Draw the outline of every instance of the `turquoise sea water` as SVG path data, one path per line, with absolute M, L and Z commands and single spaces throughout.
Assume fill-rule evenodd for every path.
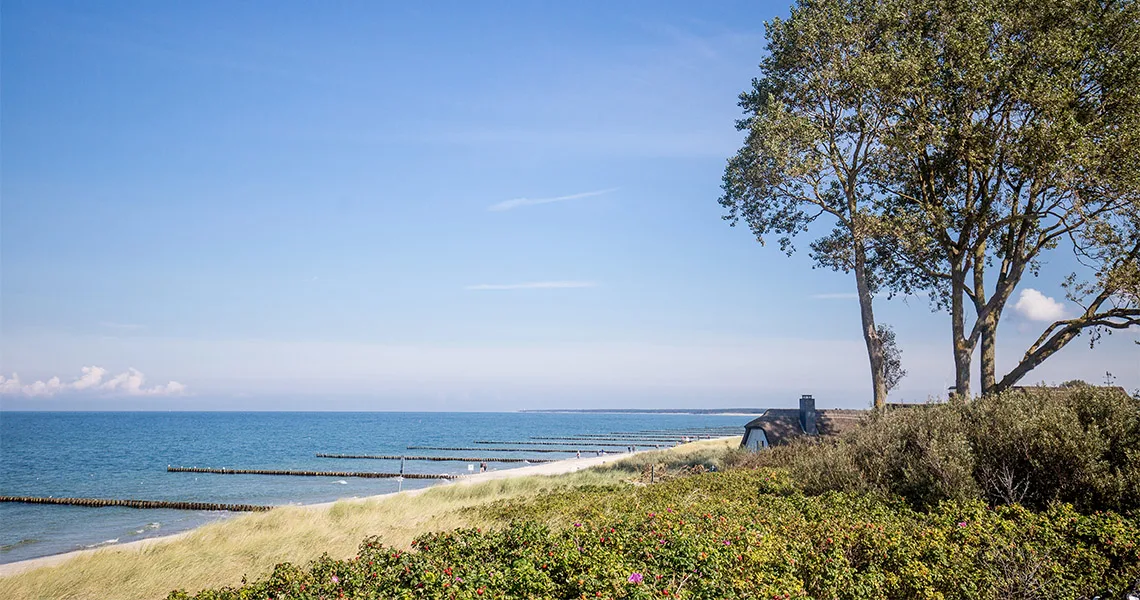
M 398 471 L 400 461 L 316 458 L 315 453 L 495 456 L 494 445 L 481 452 L 406 450 L 406 445 L 480 447 L 476 440 L 525 440 L 531 436 L 567 436 L 639 430 L 743 425 L 750 417 L 656 414 L 443 413 L 277 413 L 107 412 L 43 413 L 0 412 L 0 495 L 112 498 L 262 504 L 311 503 L 397 491 L 398 481 L 385 479 L 167 473 L 166 466 L 353 471 Z M 171 534 L 225 517 L 231 513 L 111 507 L 98 508 L 0 503 L 0 564 L 84 548 Z M 406 472 L 467 474 L 466 462 L 408 461 Z M 570 454 L 510 452 L 497 455 L 524 458 L 569 458 Z M 433 481 L 405 480 L 404 489 L 438 484 Z M 520 463 L 490 463 L 491 470 L 521 467 Z

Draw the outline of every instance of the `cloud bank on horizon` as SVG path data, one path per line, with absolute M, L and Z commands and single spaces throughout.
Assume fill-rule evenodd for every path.
M 90 393 L 106 395 L 147 396 L 171 396 L 184 394 L 187 386 L 176 381 L 171 381 L 163 385 L 146 387 L 145 375 L 136 369 L 130 368 L 125 372 L 104 379 L 108 371 L 102 367 L 92 366 L 81 368 L 81 374 L 75 380 L 65 383 L 57 375 L 45 381 L 39 380 L 25 385 L 14 372 L 10 379 L 0 374 L 0 395 L 22 395 L 32 397 L 49 397 L 65 393 Z

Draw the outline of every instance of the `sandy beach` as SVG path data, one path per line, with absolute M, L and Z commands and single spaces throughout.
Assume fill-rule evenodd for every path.
M 567 459 L 523 467 L 497 470 L 469 475 L 447 482 L 427 487 L 366 497 L 345 498 L 336 501 L 306 505 L 303 507 L 315 510 L 327 509 L 338 502 L 360 502 L 397 495 L 417 495 L 440 486 L 470 485 L 493 480 L 539 475 L 555 475 L 569 473 L 623 459 L 631 453 L 612 453 L 599 456 Z M 192 534 L 196 528 L 179 533 L 90 549 L 86 549 L 5 564 L 0 564 L 0 577 L 8 576 L 39 568 L 59 565 L 75 557 L 95 553 L 118 552 L 123 553 L 138 552 L 145 548 L 158 544 L 163 544 Z M 638 450 L 639 453 L 653 450 Z

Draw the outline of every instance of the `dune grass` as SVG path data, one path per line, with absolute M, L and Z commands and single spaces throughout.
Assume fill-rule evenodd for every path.
M 306 563 L 326 553 L 335 559 L 354 556 L 363 538 L 378 535 L 385 544 L 406 548 L 420 533 L 464 527 L 485 527 L 498 525 L 483 511 L 469 509 L 492 502 L 525 498 L 549 492 L 587 486 L 630 485 L 648 464 L 657 464 L 672 468 L 689 464 L 716 464 L 728 449 L 739 443 L 738 438 L 697 442 L 667 450 L 643 453 L 602 466 L 563 475 L 503 478 L 469 485 L 460 483 L 430 488 L 418 494 L 398 494 L 367 500 L 346 500 L 327 507 L 283 507 L 264 513 L 247 514 L 199 528 L 183 537 L 137 549 L 109 548 L 73 558 L 57 566 L 44 567 L 0 579 L 0 598 L 15 600 L 37 598 L 131 600 L 164 598 L 173 588 L 191 590 L 240 584 L 244 576 L 252 580 L 268 574 L 278 562 Z

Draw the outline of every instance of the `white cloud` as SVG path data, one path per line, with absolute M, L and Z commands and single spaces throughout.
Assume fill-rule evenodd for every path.
M 526 198 L 521 198 L 504 201 L 488 207 L 488 211 L 504 211 L 523 206 L 551 203 L 604 195 L 615 191 L 619 188 L 607 188 L 609 189 L 598 190 L 567 195 L 555 197 L 534 199 Z
M 543 289 L 556 289 L 585 288 L 596 287 L 598 283 L 586 281 L 547 281 L 543 282 L 533 282 L 510 284 L 479 284 L 467 286 L 463 289 L 476 291 L 497 290 Z
M 1029 320 L 1036 321 L 1051 322 L 1065 318 L 1065 308 L 1063 304 L 1032 288 L 1028 288 L 1021 291 L 1017 302 L 1014 308 L 1021 316 Z
M 819 294 L 813 294 L 808 297 L 811 299 L 822 300 L 845 299 L 857 299 L 858 295 L 855 293 L 821 293 Z
M 186 389 L 185 385 L 175 381 L 171 381 L 164 385 L 146 387 L 144 375 L 138 370 L 131 368 L 106 380 L 107 370 L 98 366 L 82 367 L 80 376 L 66 384 L 57 376 L 44 381 L 40 380 L 25 385 L 14 372 L 10 379 L 0 374 L 0 395 L 19 395 L 48 397 L 63 393 L 76 392 L 101 393 L 106 395 L 153 396 L 181 395 Z

